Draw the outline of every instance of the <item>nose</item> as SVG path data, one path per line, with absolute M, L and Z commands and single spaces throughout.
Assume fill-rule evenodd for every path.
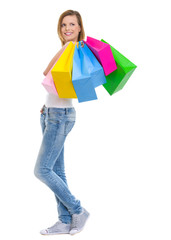
M 67 32 L 69 29 L 69 25 L 65 25 L 67 26 L 65 28 Z

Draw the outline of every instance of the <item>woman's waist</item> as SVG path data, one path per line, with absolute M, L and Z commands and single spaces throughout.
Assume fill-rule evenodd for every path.
M 63 114 L 61 113 L 65 114 L 73 112 L 75 112 L 75 108 L 73 106 L 71 107 L 47 107 L 45 104 L 43 107 L 43 112 L 48 113 L 59 113 Z
M 73 99 L 65 98 L 67 99 L 63 98 L 59 98 L 57 95 L 53 94 L 47 94 L 45 104 L 47 108 L 71 108 L 73 107 L 72 100 Z

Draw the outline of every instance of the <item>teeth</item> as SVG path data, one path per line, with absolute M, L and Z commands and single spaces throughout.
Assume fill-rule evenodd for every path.
M 65 35 L 69 36 L 70 35 L 73 33 L 65 33 Z

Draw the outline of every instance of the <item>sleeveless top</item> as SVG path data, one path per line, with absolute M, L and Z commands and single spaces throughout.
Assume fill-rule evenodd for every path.
M 73 107 L 72 98 L 71 99 L 67 98 L 59 98 L 59 96 L 54 94 L 48 93 L 46 97 L 45 106 L 48 108 L 71 108 Z

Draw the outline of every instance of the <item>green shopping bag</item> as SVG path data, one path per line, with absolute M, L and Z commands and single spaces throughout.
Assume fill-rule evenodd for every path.
M 104 84 L 103 85 L 104 87 L 110 95 L 111 95 L 122 89 L 132 74 L 136 68 L 137 66 L 134 64 L 120 53 L 114 48 L 110 45 L 117 67 L 117 69 L 105 77 L 107 82 Z M 107 42 L 102 39 L 101 40 L 101 41 L 107 43 Z

